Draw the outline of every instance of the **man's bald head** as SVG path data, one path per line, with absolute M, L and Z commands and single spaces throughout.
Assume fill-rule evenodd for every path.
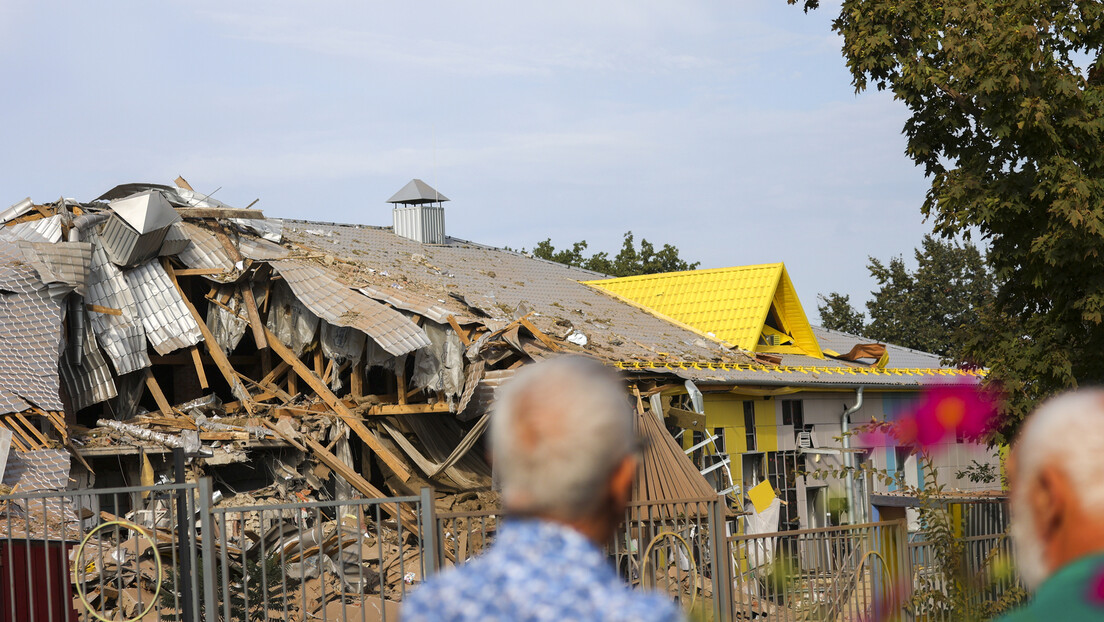
M 632 415 L 623 384 L 613 372 L 593 359 L 579 356 L 564 356 L 527 366 L 504 385 L 497 397 L 491 421 L 492 452 L 497 477 L 501 486 L 504 506 L 512 512 L 543 515 L 573 521 L 592 511 L 601 502 L 607 483 L 620 463 L 633 451 Z

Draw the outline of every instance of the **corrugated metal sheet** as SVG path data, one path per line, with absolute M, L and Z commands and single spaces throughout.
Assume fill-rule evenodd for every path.
M 471 323 L 471 318 L 460 316 L 437 304 L 435 300 L 394 288 L 387 289 L 368 286 L 357 289 L 363 294 L 373 299 L 390 304 L 396 308 L 414 313 L 439 324 L 448 324 L 448 319 L 450 315 L 456 316 L 457 321 L 462 324 Z
M 109 203 L 110 209 L 140 235 L 162 230 L 173 224 L 181 221 L 181 217 L 177 214 L 161 192 L 157 190 L 148 190 L 120 199 L 114 200 Z
M 0 213 L 0 224 L 5 223 L 28 213 L 32 210 L 34 205 L 30 197 L 17 202 Z
M 248 235 L 242 235 L 237 238 L 239 251 L 243 257 L 255 260 L 267 261 L 283 259 L 289 256 L 289 250 L 279 245 L 264 239 L 252 237 Z
M 140 320 L 150 343 L 159 354 L 166 354 L 178 349 L 198 344 L 203 338 L 197 323 L 185 305 L 178 291 L 161 265 L 155 261 L 150 261 L 125 273 L 125 277 L 137 303 Z
M 55 243 L 22 241 L 17 244 L 28 261 L 38 274 L 39 279 L 48 286 L 55 295 L 72 291 L 82 296 L 87 296 L 87 286 L 91 264 L 92 244 L 85 242 L 61 242 Z
M 338 281 L 330 271 L 320 266 L 295 260 L 282 260 L 272 263 L 274 268 L 285 280 L 299 299 L 318 316 L 338 326 L 348 326 L 360 330 L 372 338 L 391 355 L 398 356 L 428 346 L 430 342 L 424 331 L 399 312 L 353 291 L 347 286 Z
M 0 242 L 0 291 L 0 329 L 0 387 L 29 401 L 44 409 L 57 411 L 64 410 L 59 395 L 60 383 L 57 362 L 61 339 L 62 303 L 50 295 L 48 290 L 25 260 L 20 250 L 11 242 Z M 6 409 L 16 405 L 14 400 L 0 400 L 0 406 Z M 4 410 L 2 414 L 13 410 Z
M 191 243 L 184 230 L 179 222 L 171 225 L 168 229 L 159 251 L 159 256 L 169 256 L 176 255 L 186 250 Z
M 145 332 L 139 316 L 138 305 L 122 271 L 109 260 L 105 250 L 97 243 L 93 248 L 88 301 L 92 304 L 119 310 L 123 313 L 119 316 L 94 312 L 90 313 L 91 325 L 98 341 L 114 366 L 117 374 L 122 375 L 151 366 L 147 351 Z
M 31 405 L 24 400 L 13 394 L 0 390 L 0 414 L 5 414 L 15 412 L 21 412 L 29 409 Z
M 62 216 L 57 215 L 6 227 L 0 227 L 0 240 L 22 240 L 34 242 L 47 242 L 52 243 L 60 241 L 62 237 Z
M 58 365 L 74 409 L 79 410 L 116 397 L 117 393 L 112 374 L 107 362 L 98 345 L 93 332 L 85 333 L 85 338 L 82 343 L 82 360 L 77 364 L 71 363 L 66 356 L 61 356 Z
M 176 256 L 189 268 L 204 269 L 218 269 L 224 271 L 224 275 L 216 275 L 208 277 L 212 280 L 224 281 L 236 279 L 235 265 L 220 241 L 213 233 L 193 223 L 186 222 L 179 224 L 185 235 L 191 240 L 191 244 Z
M 168 231 L 168 227 L 141 234 L 137 233 L 133 228 L 115 214 L 97 230 L 112 262 L 124 267 L 132 267 L 158 255 Z

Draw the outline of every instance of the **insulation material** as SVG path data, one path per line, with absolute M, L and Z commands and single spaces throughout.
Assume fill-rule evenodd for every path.
M 396 359 L 392 357 L 380 346 L 371 338 L 366 338 L 365 361 L 366 368 L 379 367 L 392 371 L 396 370 Z M 405 356 L 400 358 L 405 362 Z
M 112 413 L 116 419 L 124 419 L 140 413 L 139 403 L 146 391 L 144 371 L 139 371 L 115 378 L 117 396 L 111 399 L 107 403 L 108 412 Z
M 236 287 L 232 285 L 222 285 L 217 290 L 214 298 L 218 300 L 227 300 L 226 305 L 216 304 L 213 300 L 209 303 L 206 323 L 220 348 L 227 354 L 231 353 L 236 347 L 249 329 L 249 324 L 243 304 L 243 300 Z
M 323 352 L 326 357 L 333 359 L 337 365 L 348 363 L 353 364 L 357 363 L 364 357 L 366 336 L 360 331 L 347 327 L 335 326 L 327 322 L 321 322 L 320 340 Z
M 114 367 L 116 374 L 121 376 L 151 366 L 147 351 L 145 332 L 139 316 L 137 303 L 122 271 L 110 261 L 104 249 L 98 243 L 94 243 L 88 292 L 88 303 L 122 311 L 120 315 L 91 312 L 89 316 L 95 336 Z
M 302 355 L 308 345 L 313 341 L 320 322 L 319 318 L 295 297 L 286 283 L 277 280 L 272 287 L 267 320 L 267 327 L 290 349 L 298 356 Z
M 59 368 L 75 410 L 80 410 L 87 407 L 116 397 L 117 393 L 112 374 L 106 360 L 100 350 L 93 332 L 88 332 L 82 344 L 82 360 L 78 363 L 72 363 L 63 356 L 59 362 Z
M 21 400 L 30 402 L 45 410 L 60 411 L 64 409 L 59 397 L 58 355 L 61 345 L 62 303 L 50 295 L 15 244 L 0 242 L 0 387 L 11 394 L 13 398 L 0 398 L 0 414 L 13 411 L 8 409 L 19 406 Z
M 296 260 L 280 260 L 272 263 L 274 269 L 281 274 L 299 299 L 320 317 L 336 325 L 355 328 L 370 336 L 391 355 L 398 356 L 429 345 L 429 341 L 424 331 L 400 312 L 356 292 L 338 281 L 331 272 L 320 266 Z
M 415 355 L 415 365 L 412 381 L 415 387 L 436 391 L 442 391 L 451 399 L 459 396 L 464 390 L 463 361 L 463 348 L 458 335 L 454 331 L 431 322 L 426 322 L 423 328 L 431 343 L 429 347 L 417 351 Z
M 126 280 L 138 303 L 139 316 L 149 342 L 159 354 L 167 354 L 176 350 L 198 344 L 202 339 L 201 333 L 195 319 L 185 305 L 177 289 L 162 266 L 154 260 L 125 273 Z

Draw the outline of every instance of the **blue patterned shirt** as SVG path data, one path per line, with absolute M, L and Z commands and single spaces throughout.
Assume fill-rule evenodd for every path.
M 677 622 L 684 619 L 674 601 L 658 594 L 634 591 L 618 576 L 602 551 L 582 535 L 569 527 L 552 522 L 532 519 L 514 519 L 502 525 L 496 541 L 487 553 L 458 568 L 444 572 L 412 591 L 404 601 L 402 615 L 404 622 L 497 620 L 536 621 L 580 620 Z

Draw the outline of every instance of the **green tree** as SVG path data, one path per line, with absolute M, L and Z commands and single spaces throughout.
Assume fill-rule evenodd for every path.
M 849 296 L 840 294 L 836 292 L 832 292 L 826 295 L 818 295 L 818 310 L 821 325 L 826 328 L 856 335 L 862 335 L 865 327 L 865 319 L 864 314 L 858 311 L 851 305 Z
M 863 325 L 863 315 L 850 306 L 849 297 L 834 293 L 819 297 L 823 304 L 817 306 L 825 327 L 863 335 L 867 338 L 938 354 L 959 363 L 964 356 L 964 343 L 980 320 L 978 315 L 992 304 L 994 287 L 993 279 L 984 257 L 974 245 L 940 240 L 928 235 L 914 252 L 917 268 L 909 271 L 901 256 L 891 258 L 887 263 L 873 257 L 869 258 L 868 270 L 878 284 L 866 306 L 870 321 Z
M 907 142 L 905 152 L 932 180 L 922 208 L 942 236 L 977 232 L 986 240 L 1000 290 L 965 343 L 964 353 L 972 363 L 989 368 L 989 380 L 1002 384 L 1011 398 L 1006 405 L 1004 433 L 1011 434 L 1038 398 L 1077 384 L 1104 382 L 1104 258 L 1101 251 L 1104 226 L 1104 3 L 1068 0 L 844 0 L 832 28 L 843 37 L 843 52 L 856 90 L 887 89 L 910 110 L 903 129 Z M 818 0 L 803 0 L 806 11 L 818 7 Z
M 650 241 L 641 238 L 639 250 L 636 246 L 631 230 L 624 234 L 622 249 L 612 259 L 607 252 L 599 252 L 587 257 L 583 254 L 589 245 L 585 240 L 574 243 L 570 249 L 557 250 L 553 245 L 550 238 L 537 244 L 533 251 L 533 256 L 618 277 L 678 271 L 692 270 L 700 266 L 699 262 L 688 263 L 679 256 L 679 249 L 666 243 L 658 252 Z

